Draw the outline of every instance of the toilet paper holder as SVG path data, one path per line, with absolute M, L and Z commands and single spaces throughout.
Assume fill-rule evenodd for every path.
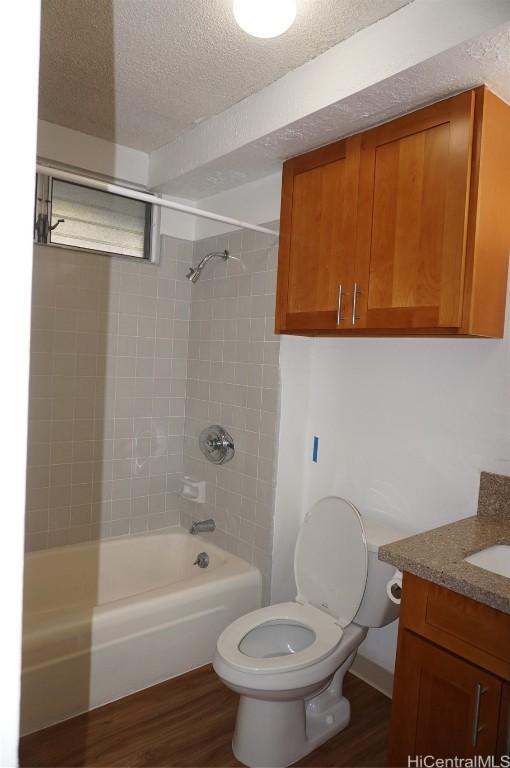
M 396 570 L 393 576 L 387 583 L 386 588 L 387 594 L 390 600 L 394 603 L 398 605 L 401 603 L 402 589 L 402 571 Z
M 401 599 L 402 589 L 401 585 L 397 584 L 395 581 L 394 583 L 392 583 L 390 587 L 390 591 L 393 597 L 396 599 L 400 601 Z

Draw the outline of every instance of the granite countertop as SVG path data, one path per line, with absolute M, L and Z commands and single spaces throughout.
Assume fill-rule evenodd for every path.
M 393 565 L 397 568 L 447 588 L 506 613 L 510 614 L 510 578 L 496 574 L 464 561 L 465 557 L 493 545 L 504 544 L 510 545 L 510 477 L 481 473 L 478 514 L 383 546 L 379 549 L 379 559 Z

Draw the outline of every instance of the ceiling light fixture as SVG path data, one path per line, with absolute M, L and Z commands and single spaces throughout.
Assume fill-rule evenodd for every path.
M 296 0 L 234 0 L 233 11 L 236 21 L 243 30 L 253 36 L 261 38 L 272 38 L 281 35 L 291 27 L 296 17 Z

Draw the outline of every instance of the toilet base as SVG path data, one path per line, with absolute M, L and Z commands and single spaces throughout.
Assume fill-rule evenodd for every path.
M 328 686 L 322 691 L 307 699 L 303 698 L 291 700 L 268 700 L 241 695 L 232 746 L 235 757 L 242 763 L 250 768 L 269 768 L 289 766 L 315 749 L 345 728 L 350 722 L 350 703 L 342 694 L 343 679 L 354 658 L 354 652 L 336 672 Z

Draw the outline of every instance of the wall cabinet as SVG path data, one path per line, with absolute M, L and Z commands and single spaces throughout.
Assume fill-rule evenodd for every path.
M 409 757 L 431 755 L 437 758 L 457 757 L 468 758 L 478 755 L 499 757 L 509 752 L 510 743 L 510 616 L 412 576 L 405 574 L 398 644 L 391 726 L 389 765 L 407 766 Z
M 510 108 L 484 87 L 466 92 L 357 135 L 285 162 L 283 172 L 276 320 L 276 332 L 317 335 L 405 335 L 409 334 L 502 336 L 503 329 L 510 234 Z

